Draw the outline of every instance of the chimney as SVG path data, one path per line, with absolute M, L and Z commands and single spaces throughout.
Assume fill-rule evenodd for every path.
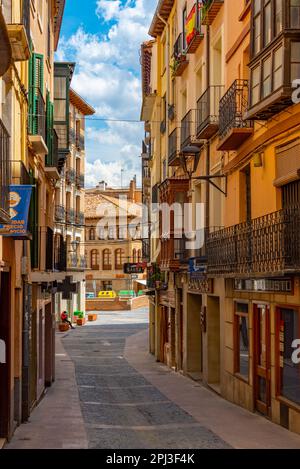
M 134 176 L 134 178 L 130 181 L 129 194 L 129 200 L 133 202 L 135 202 L 136 185 L 136 176 Z

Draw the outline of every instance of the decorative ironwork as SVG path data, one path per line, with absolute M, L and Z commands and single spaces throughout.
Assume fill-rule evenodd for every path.
M 85 178 L 84 174 L 81 174 L 77 173 L 76 176 L 76 185 L 78 189 L 83 189 L 85 185 Z
M 56 205 L 55 208 L 55 217 L 56 221 L 65 221 L 66 214 L 66 210 L 65 210 L 64 206 L 60 205 Z
M 75 183 L 76 179 L 76 171 L 73 169 L 67 168 L 66 170 L 66 174 L 65 179 L 66 177 L 66 183 L 69 184 Z
M 269 214 L 251 221 L 229 227 L 209 235 L 207 243 L 208 267 L 209 275 L 234 277 L 239 276 L 271 275 L 299 271 L 300 267 L 300 210 L 298 206 Z
M 10 176 L 9 151 L 10 146 L 9 141 L 10 137 L 3 123 L 0 118 L 0 209 L 7 213 L 9 209 L 9 203 L 8 196 L 9 192 Z
M 249 128 L 253 127 L 252 121 L 244 120 L 244 115 L 248 108 L 248 80 L 243 80 L 239 79 L 235 81 L 222 98 L 220 102 L 219 117 L 219 125 L 220 139 L 224 138 L 231 129 L 238 128 Z
M 201 134 L 208 126 L 215 126 L 208 134 L 208 139 L 217 131 L 219 124 L 219 109 L 220 101 L 224 91 L 224 86 L 218 85 L 210 86 L 202 95 L 197 102 L 197 135 Z M 202 137 L 205 138 L 205 136 Z
M 75 210 L 73 209 L 69 209 L 67 210 L 66 211 L 66 222 L 70 224 L 75 224 Z
M 175 129 L 169 136 L 169 147 L 168 164 L 171 165 L 175 162 L 173 161 L 176 160 L 178 150 L 177 146 L 178 134 L 178 130 L 176 127 Z
M 77 212 L 76 215 L 76 220 L 75 218 L 76 225 L 80 226 L 84 226 L 85 222 L 85 216 L 83 212 Z

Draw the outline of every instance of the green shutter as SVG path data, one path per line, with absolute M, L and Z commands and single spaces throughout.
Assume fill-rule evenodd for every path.
M 29 62 L 29 93 L 28 97 L 29 101 L 29 132 L 33 135 L 37 135 L 38 125 L 37 118 L 38 98 L 38 94 L 39 90 L 43 96 L 44 78 L 44 60 L 43 55 L 34 53 L 32 53 Z
M 53 104 L 50 100 L 50 94 L 51 93 L 47 92 L 46 113 L 46 129 L 47 133 L 46 138 L 46 142 L 48 149 L 48 154 L 46 158 L 46 163 L 49 167 L 53 165 L 53 130 L 54 112 L 54 108 Z

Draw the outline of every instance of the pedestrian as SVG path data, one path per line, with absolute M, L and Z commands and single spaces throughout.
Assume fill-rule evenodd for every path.
M 61 314 L 61 319 L 62 323 L 70 324 L 68 325 L 73 329 L 75 328 L 72 325 L 72 324 L 68 318 L 68 314 L 67 311 L 63 311 Z

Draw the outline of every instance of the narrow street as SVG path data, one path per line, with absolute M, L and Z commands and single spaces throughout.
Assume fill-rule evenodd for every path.
M 97 322 L 64 334 L 58 334 L 56 355 L 57 365 L 57 380 L 30 418 L 30 422 L 17 430 L 12 441 L 6 448 L 10 449 L 37 448 L 105 448 L 115 449 L 204 448 L 300 448 L 300 437 L 287 431 L 257 415 L 251 414 L 225 401 L 195 382 L 171 371 L 166 367 L 156 362 L 147 352 L 147 332 L 148 312 L 143 309 L 129 313 L 101 313 Z

